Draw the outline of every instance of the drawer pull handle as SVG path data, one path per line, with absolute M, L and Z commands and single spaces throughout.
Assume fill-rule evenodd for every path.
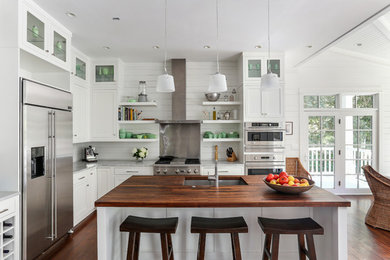
M 0 211 L 0 215 L 1 214 L 5 212 L 9 210 L 7 209 L 3 209 L 5 210 Z
M 85 178 L 85 176 L 80 178 L 78 179 L 81 180 Z
M 220 170 L 222 171 L 218 171 L 221 172 L 230 172 L 227 170 Z
M 128 170 L 125 172 L 130 173 L 138 173 L 138 171 L 134 171 Z

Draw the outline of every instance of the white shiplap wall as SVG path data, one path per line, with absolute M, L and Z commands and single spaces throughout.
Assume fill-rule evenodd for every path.
M 125 63 L 123 66 L 123 84 L 119 88 L 119 96 L 138 96 L 138 82 L 143 79 L 147 84 L 147 91 L 149 102 L 154 100 L 158 103 L 157 107 L 141 107 L 143 117 L 151 117 L 161 119 L 171 119 L 171 107 L 172 103 L 171 94 L 159 93 L 155 91 L 157 76 L 163 72 L 163 63 Z M 208 85 L 209 75 L 214 74 L 216 70 L 216 66 L 215 62 L 187 62 L 186 66 L 187 72 L 187 119 L 202 120 L 202 110 L 211 111 L 213 107 L 202 106 L 202 101 L 206 101 L 204 94 L 207 90 Z M 92 143 L 97 149 L 100 159 L 129 159 L 130 151 L 135 147 L 145 146 L 150 150 L 149 159 L 153 160 L 158 158 L 159 152 L 159 142 L 151 143 L 102 143 Z M 220 67 L 221 73 L 226 74 L 229 91 L 235 88 L 240 91 L 238 84 L 238 69 L 237 62 L 221 62 Z M 202 133 L 207 130 L 214 132 L 227 131 L 238 131 L 241 135 L 241 124 L 229 124 L 225 125 L 210 125 L 202 127 Z M 158 125 L 122 125 L 117 129 L 124 128 L 133 132 L 143 132 L 158 133 Z M 239 157 L 241 157 L 241 143 L 221 143 L 219 149 L 221 158 L 226 158 L 225 151 L 231 145 Z M 211 159 L 213 155 L 213 151 L 215 143 L 202 143 L 202 159 Z M 76 145 L 75 152 L 75 158 L 80 158 L 81 147 Z M 224 111 L 233 109 L 231 107 L 220 107 L 219 109 Z M 239 115 L 241 114 L 240 107 L 234 107 L 239 109 Z
M 379 124 L 382 131 L 379 139 L 383 149 L 379 159 L 380 172 L 390 175 L 390 157 L 384 156 L 390 152 L 390 103 L 387 101 L 390 100 L 390 67 L 358 58 L 337 53 L 329 50 L 312 59 L 311 61 L 297 68 L 286 71 L 285 101 L 285 115 L 286 121 L 294 121 L 294 135 L 286 137 L 285 141 L 286 145 L 287 156 L 300 156 L 300 138 L 299 127 L 300 106 L 299 97 L 300 89 L 308 89 L 321 92 L 327 91 L 332 92 L 338 92 L 342 90 L 349 90 L 371 91 L 374 89 L 382 89 L 382 109 L 380 118 L 384 120 Z

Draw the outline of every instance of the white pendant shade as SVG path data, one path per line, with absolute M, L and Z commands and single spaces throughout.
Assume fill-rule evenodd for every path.
M 157 82 L 157 86 L 156 88 L 157 92 L 174 92 L 175 90 L 174 79 L 172 75 L 167 74 L 163 74 L 163 75 L 158 76 Z
M 270 72 L 269 72 L 261 77 L 261 86 L 262 90 L 271 90 L 280 88 L 279 79 L 277 74 Z
M 227 91 L 227 87 L 226 76 L 222 74 L 218 73 L 215 74 L 210 76 L 208 90 L 209 93 L 218 92 L 225 92 Z

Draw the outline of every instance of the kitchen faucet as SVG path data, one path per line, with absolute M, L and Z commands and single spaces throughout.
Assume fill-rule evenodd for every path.
M 218 166 L 218 145 L 215 145 L 215 172 L 213 176 L 208 175 L 208 180 L 212 180 L 215 181 L 215 187 L 219 188 L 219 183 Z

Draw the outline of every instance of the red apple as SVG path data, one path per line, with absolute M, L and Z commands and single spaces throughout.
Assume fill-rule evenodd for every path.
M 288 174 L 286 172 L 282 171 L 279 175 L 279 177 L 285 176 L 288 177 Z
M 278 174 L 274 174 L 274 178 L 276 181 L 279 177 L 279 175 Z
M 266 179 L 266 181 L 270 182 L 270 181 L 274 179 L 274 176 L 271 172 L 270 175 L 269 173 Z
M 287 184 L 289 181 L 287 176 L 283 176 L 279 177 L 279 183 L 283 185 L 283 184 Z

